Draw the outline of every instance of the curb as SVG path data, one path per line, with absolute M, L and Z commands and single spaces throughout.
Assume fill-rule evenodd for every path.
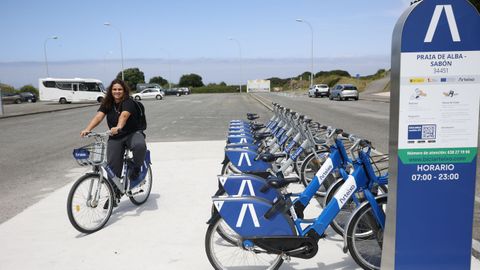
M 248 93 L 250 94 L 248 95 L 256 100 L 269 110 L 272 111 L 273 111 L 273 107 L 270 106 L 265 103 L 265 101 L 262 101 L 260 97 L 252 93 Z
M 31 112 L 25 113 L 21 113 L 9 115 L 6 115 L 0 116 L 0 119 L 3 119 L 17 117 L 30 115 L 34 115 L 38 114 L 54 112 L 61 111 L 70 110 L 80 108 L 95 106 L 99 106 L 98 105 L 97 103 L 93 104 L 87 104 L 79 106 L 63 108 L 59 109 L 54 109 L 42 111 Z

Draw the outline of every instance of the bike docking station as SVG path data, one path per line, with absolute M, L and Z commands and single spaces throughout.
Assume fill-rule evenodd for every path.
M 475 195 L 476 162 L 478 147 L 478 131 L 480 84 L 480 2 L 471 0 L 424 0 L 413 4 L 402 14 L 395 27 L 392 40 L 392 85 L 390 107 L 390 139 L 389 190 L 386 228 L 383 245 L 382 269 L 466 269 L 471 269 L 472 230 Z

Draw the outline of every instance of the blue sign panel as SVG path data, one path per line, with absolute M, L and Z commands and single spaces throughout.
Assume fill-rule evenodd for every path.
M 416 4 L 404 22 L 401 41 L 398 133 L 398 168 L 396 200 L 395 269 L 470 269 L 474 197 L 475 191 L 480 85 L 480 13 L 468 0 L 425 0 Z

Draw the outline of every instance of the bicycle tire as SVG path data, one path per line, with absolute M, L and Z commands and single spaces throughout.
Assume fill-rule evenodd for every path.
M 205 241 L 205 250 L 209 261 L 213 268 L 217 270 L 229 269 L 230 267 L 235 268 L 243 268 L 247 266 L 255 268 L 254 263 L 262 263 L 264 264 L 256 266 L 259 268 L 275 270 L 279 268 L 283 262 L 283 257 L 279 254 L 272 254 L 261 251 L 257 246 L 255 251 L 243 248 L 241 236 L 239 237 L 235 244 L 233 244 L 225 240 L 220 236 L 216 236 L 218 232 L 218 227 L 222 222 L 221 218 L 218 214 L 210 224 L 206 232 Z M 234 264 L 238 263 L 238 265 L 226 265 L 226 263 Z M 226 254 L 230 251 L 230 255 Z
M 132 203 L 136 205 L 140 205 L 146 202 L 149 197 L 152 187 L 153 183 L 153 179 L 151 167 L 150 165 L 147 165 L 147 170 L 146 181 L 142 184 L 129 191 L 136 195 L 132 195 L 128 197 Z M 135 193 L 138 192 L 140 193 Z
M 320 168 L 323 163 L 317 160 L 315 154 L 312 152 L 305 158 L 301 166 L 300 171 L 300 180 L 306 188 L 315 175 L 315 174 Z M 334 183 L 335 179 L 330 173 L 322 184 L 319 189 L 315 194 L 320 197 L 325 197 L 327 191 L 330 186 Z M 317 151 L 317 154 L 327 153 L 327 151 Z M 320 162 L 317 164 L 313 163 L 315 162 Z
M 69 220 L 73 227 L 82 233 L 89 234 L 97 231 L 104 227 L 108 221 L 112 213 L 114 196 L 111 185 L 104 179 L 101 182 L 99 174 L 85 174 L 74 183 L 69 193 L 67 200 L 67 211 Z M 101 196 L 101 200 L 94 206 L 90 206 L 85 196 L 83 199 L 79 198 L 79 202 L 76 201 L 77 195 L 77 191 L 81 189 L 85 190 L 88 197 L 88 190 L 83 189 L 83 184 L 88 180 L 94 180 L 97 186 L 92 186 L 92 190 L 98 187 L 98 183 L 102 184 L 100 190 L 106 191 L 105 196 Z M 95 218 L 94 213 L 97 217 L 104 213 L 105 214 L 103 218 L 100 219 L 100 222 L 94 222 L 94 224 L 90 226 L 81 221 L 81 217 L 91 218 Z M 106 210 L 102 208 L 108 201 L 108 207 Z M 86 185 L 94 185 L 94 182 L 91 182 Z
M 352 257 L 358 265 L 364 269 L 371 270 L 375 270 L 380 269 L 381 264 L 381 260 L 383 240 L 383 230 L 380 229 L 372 213 L 372 209 L 370 203 L 365 203 L 358 208 L 352 216 L 347 229 L 347 241 L 348 249 Z M 385 196 L 375 198 L 377 203 L 384 212 L 386 209 L 387 197 Z M 367 247 L 365 252 L 362 247 Z

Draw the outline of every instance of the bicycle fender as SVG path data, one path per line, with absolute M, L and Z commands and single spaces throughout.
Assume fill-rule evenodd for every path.
M 215 209 L 214 212 L 210 218 L 210 219 L 205 223 L 209 225 L 215 220 L 216 220 L 217 217 L 220 216 L 220 215 L 216 208 L 213 209 Z
M 255 140 L 251 137 L 240 136 L 232 135 L 227 137 L 227 142 L 228 144 L 235 143 L 239 143 L 254 144 L 255 142 Z
M 152 164 L 151 159 L 151 155 L 150 150 L 147 149 L 146 151 L 145 162 L 147 165 Z
M 281 236 L 297 236 L 294 224 L 291 218 L 285 214 L 279 212 L 268 219 L 264 217 L 268 210 L 272 207 L 272 203 L 257 197 L 221 197 L 212 197 L 215 207 L 225 222 L 238 234 L 243 237 Z
M 264 172 L 271 168 L 271 164 L 260 160 L 255 160 L 257 153 L 253 151 L 245 149 L 225 149 L 225 153 L 234 166 L 242 172 Z
M 233 144 L 227 144 L 225 148 L 229 149 L 238 148 L 251 150 L 257 152 L 258 152 L 258 146 L 254 144 L 240 143 L 235 143 Z
M 218 182 L 222 185 L 224 190 L 227 195 L 232 196 L 256 196 L 265 199 L 270 202 L 273 202 L 273 200 L 281 195 L 279 191 L 273 188 L 269 188 L 264 192 L 261 191 L 263 187 L 267 184 L 266 180 L 260 177 L 246 174 L 240 175 L 218 176 Z

